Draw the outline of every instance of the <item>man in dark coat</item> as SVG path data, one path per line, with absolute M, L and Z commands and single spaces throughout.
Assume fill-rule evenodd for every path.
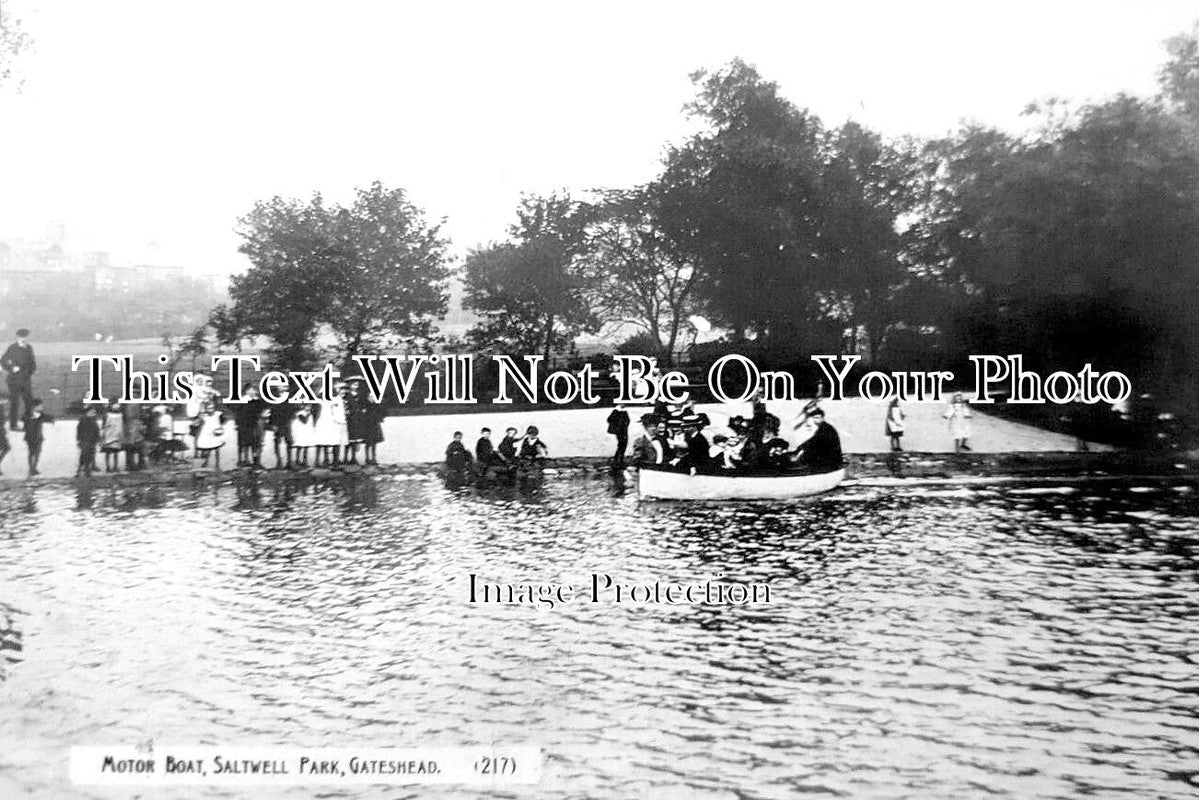
M 32 376 L 36 370 L 36 362 L 33 351 L 27 340 L 30 331 L 23 328 L 16 331 L 16 341 L 8 347 L 0 358 L 0 367 L 7 373 L 7 385 L 9 393 L 9 425 L 12 430 L 20 430 L 18 425 L 23 415 L 29 415 L 33 406 L 32 383 Z
M 810 415 L 818 424 L 811 438 L 802 445 L 793 458 L 802 465 L 818 472 L 825 472 L 840 469 L 843 465 L 843 455 L 839 436 L 833 426 L 825 421 L 823 409 L 816 408 Z
M 679 467 L 688 471 L 693 474 L 710 472 L 710 444 L 707 438 L 702 434 L 702 426 L 696 415 L 691 414 L 683 419 L 686 450 L 679 463 Z
M 625 453 L 628 443 L 628 431 L 630 423 L 630 418 L 623 405 L 617 404 L 607 419 L 608 433 L 616 436 L 616 449 L 613 459 L 613 466 L 623 466 L 625 459 Z

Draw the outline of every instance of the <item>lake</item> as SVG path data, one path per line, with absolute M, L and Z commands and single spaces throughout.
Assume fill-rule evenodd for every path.
M 69 785 L 64 767 L 70 745 L 142 742 L 366 747 L 511 742 L 544 748 L 543 780 L 521 797 L 920 797 L 1194 797 L 1199 785 L 1199 496 L 1187 482 L 1004 485 L 995 489 L 919 484 L 849 486 L 823 498 L 792 504 L 638 504 L 635 489 L 605 478 L 557 478 L 518 490 L 452 490 L 433 480 L 359 479 L 320 484 L 237 485 L 209 489 L 13 487 L 0 495 L 0 784 L 37 797 L 133 795 Z M 593 572 L 632 582 L 726 580 L 770 585 L 772 602 L 758 605 L 468 604 L 469 574 L 493 581 L 583 584 Z M 320 787 L 307 796 L 358 797 L 398 790 Z M 189 786 L 172 797 L 228 797 L 227 790 Z M 465 788 L 413 787 L 410 795 L 457 797 Z M 254 790 L 252 796 L 297 796 L 297 790 Z

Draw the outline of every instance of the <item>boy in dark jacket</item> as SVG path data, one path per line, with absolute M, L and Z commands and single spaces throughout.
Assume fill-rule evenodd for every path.
M 40 474 L 37 468 L 44 440 L 44 434 L 43 429 L 46 424 L 53 424 L 53 418 L 43 412 L 44 404 L 40 398 L 34 398 L 29 414 L 24 419 L 24 431 L 28 454 L 29 475 L 34 476 Z
M 100 437 L 100 432 L 95 407 L 88 406 L 85 410 L 77 425 L 76 433 L 77 445 L 79 449 L 79 460 L 76 475 L 89 475 L 95 470 L 95 456 Z

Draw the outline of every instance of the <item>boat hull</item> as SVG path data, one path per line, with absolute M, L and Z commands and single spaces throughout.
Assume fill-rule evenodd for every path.
M 638 495 L 644 499 L 681 500 L 760 500 L 789 499 L 819 494 L 832 490 L 845 479 L 846 473 L 844 468 L 831 472 L 810 474 L 752 475 L 691 475 L 686 473 L 654 470 L 639 470 Z

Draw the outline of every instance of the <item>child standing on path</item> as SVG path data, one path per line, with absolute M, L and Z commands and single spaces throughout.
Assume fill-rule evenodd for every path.
M 37 468 L 44 440 L 44 434 L 43 429 L 46 424 L 53 424 L 53 418 L 43 412 L 44 404 L 40 398 L 34 398 L 29 414 L 25 417 L 24 424 L 25 441 L 27 445 L 29 473 L 31 477 L 40 474 Z
M 76 475 L 91 475 L 95 468 L 95 460 L 96 450 L 101 438 L 100 428 L 97 419 L 96 409 L 90 405 L 85 410 L 77 425 L 76 432 L 77 446 L 79 450 L 79 458 Z
M 962 393 L 958 392 L 954 396 L 950 407 L 942 416 L 949 421 L 949 429 L 955 445 L 955 452 L 969 451 L 968 440 L 971 434 L 971 429 L 969 421 L 972 415 Z

